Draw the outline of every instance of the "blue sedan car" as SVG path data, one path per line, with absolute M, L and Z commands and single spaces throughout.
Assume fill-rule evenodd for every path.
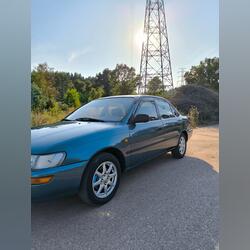
M 31 168 L 32 196 L 33 200 L 68 194 L 78 194 L 82 201 L 92 205 L 100 205 L 109 201 L 115 194 L 118 188 L 122 172 L 137 166 L 162 154 L 171 151 L 173 156 L 178 159 L 184 157 L 187 146 L 187 142 L 192 133 L 187 117 L 181 115 L 171 103 L 164 98 L 152 96 L 116 96 L 97 99 L 81 107 L 56 124 L 32 128 L 31 133 Z

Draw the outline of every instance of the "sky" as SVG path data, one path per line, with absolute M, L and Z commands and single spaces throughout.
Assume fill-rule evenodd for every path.
M 141 51 L 142 35 L 144 20 L 146 0 L 36 0 L 32 0 L 31 27 L 31 65 L 32 69 L 40 63 L 47 62 L 49 66 L 58 71 L 76 72 L 83 74 L 84 77 L 93 76 L 107 68 L 114 69 L 117 63 L 124 63 L 135 68 L 139 74 Z M 219 4 L 218 0 L 201 1 L 202 0 L 165 0 L 165 5 L 169 40 L 170 52 L 174 81 L 175 85 L 179 79 L 179 75 L 180 68 L 190 69 L 191 65 L 196 65 L 206 57 L 210 57 L 219 56 Z

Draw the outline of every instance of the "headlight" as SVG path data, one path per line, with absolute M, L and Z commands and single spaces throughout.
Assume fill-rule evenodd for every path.
M 66 154 L 62 152 L 63 153 L 59 153 L 44 155 L 31 155 L 31 168 L 36 170 L 48 168 L 59 166 L 64 161 Z

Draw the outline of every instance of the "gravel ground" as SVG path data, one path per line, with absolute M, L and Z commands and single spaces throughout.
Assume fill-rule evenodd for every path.
M 189 144 L 187 155 L 200 159 L 201 159 L 207 162 L 212 166 L 215 171 L 219 172 L 219 128 L 218 124 L 213 126 L 205 127 L 201 127 L 194 130 L 190 141 Z
M 123 175 L 120 187 L 113 200 L 101 207 L 89 207 L 81 203 L 77 197 L 71 197 L 55 201 L 32 204 L 32 249 L 50 250 L 105 249 L 113 250 L 134 249 L 138 250 L 144 249 L 195 250 L 213 250 L 218 249 L 219 219 L 218 174 L 207 162 L 197 158 L 188 156 L 180 160 L 172 159 L 168 154 L 128 172 Z

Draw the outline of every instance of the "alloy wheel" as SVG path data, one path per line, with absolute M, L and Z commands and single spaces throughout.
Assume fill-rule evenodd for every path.
M 179 142 L 179 152 L 182 156 L 185 152 L 186 148 L 186 141 L 184 137 L 182 135 Z
M 117 168 L 113 162 L 109 161 L 105 161 L 98 166 L 93 176 L 92 181 L 92 188 L 95 195 L 97 197 L 102 199 L 107 197 L 111 194 L 115 187 L 117 182 Z

